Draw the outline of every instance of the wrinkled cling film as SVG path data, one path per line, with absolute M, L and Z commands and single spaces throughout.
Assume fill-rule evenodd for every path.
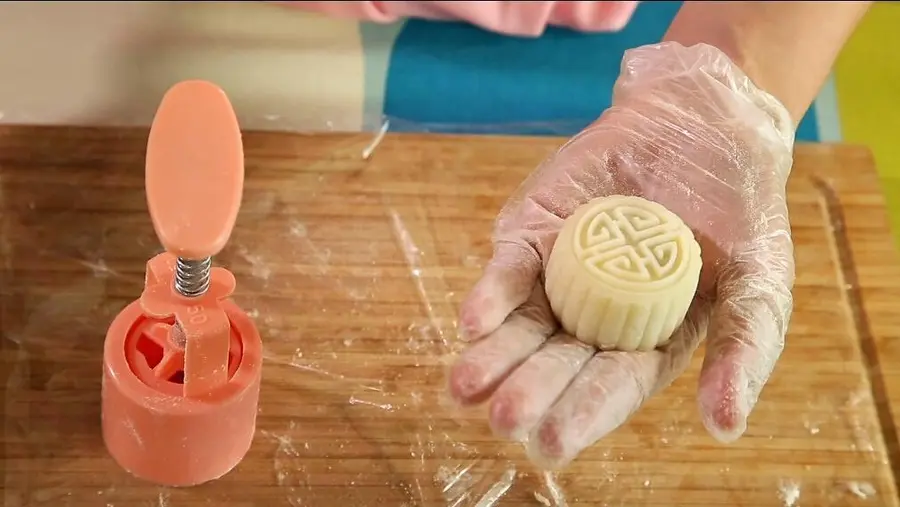
M 520 452 L 517 445 L 498 441 L 481 443 L 468 441 L 459 434 L 460 430 L 476 425 L 486 427 L 484 416 L 478 409 L 465 411 L 452 406 L 442 391 L 445 368 L 462 346 L 456 340 L 455 305 L 451 303 L 458 298 L 434 273 L 434 267 L 428 258 L 437 255 L 423 226 L 424 214 L 420 208 L 415 216 L 404 216 L 386 200 L 384 204 L 393 243 L 401 257 L 407 281 L 418 302 L 418 315 L 411 316 L 399 340 L 384 352 L 388 355 L 412 355 L 413 368 L 429 382 L 426 390 L 408 389 L 399 375 L 397 381 L 389 380 L 390 376 L 361 378 L 340 357 L 341 352 L 310 352 L 298 347 L 288 359 L 267 347 L 267 362 L 295 369 L 298 375 L 324 380 L 322 388 L 345 392 L 345 403 L 366 418 L 393 417 L 416 420 L 406 428 L 408 453 L 415 466 L 411 477 L 391 486 L 397 505 L 434 505 L 488 507 L 496 505 L 516 486 L 528 489 L 527 495 L 534 505 L 567 506 L 566 496 L 553 473 L 522 469 L 512 461 L 510 454 Z M 331 498 L 318 495 L 308 484 L 313 481 L 304 458 L 313 444 L 303 440 L 303 429 L 292 420 L 285 428 L 261 431 L 261 436 L 275 445 L 273 466 L 278 484 L 284 488 L 291 505 L 323 505 Z M 344 284 L 340 287 L 350 299 L 363 303 L 374 296 L 377 278 L 363 287 Z M 335 259 L 340 253 L 320 249 L 309 237 L 302 240 L 311 255 L 322 262 L 318 269 L 327 270 L 327 261 Z M 364 332 L 342 334 L 338 346 L 351 355 L 358 340 L 366 340 Z M 363 489 L 352 491 L 355 480 L 350 480 L 351 489 L 341 499 L 356 505 L 377 505 L 381 502 L 367 502 Z M 461 262 L 474 270 L 480 267 L 485 259 L 466 253 Z M 246 253 L 249 262 L 260 275 L 266 272 L 263 258 Z M 295 224 L 292 233 L 300 237 L 309 234 L 301 224 Z M 359 444 L 350 440 L 336 444 L 339 451 Z
M 538 506 L 567 506 L 567 497 L 555 474 L 526 466 L 522 446 L 492 437 L 482 409 L 461 410 L 446 399 L 443 387 L 448 365 L 463 346 L 456 338 L 456 307 L 488 258 L 484 238 L 467 238 L 453 251 L 440 251 L 430 230 L 426 201 L 396 204 L 385 194 L 379 204 L 382 226 L 365 253 L 340 248 L 357 233 L 306 220 L 298 199 L 275 190 L 258 190 L 249 171 L 241 215 L 228 247 L 214 261 L 232 271 L 239 281 L 234 300 L 255 320 L 264 341 L 264 378 L 255 440 L 244 462 L 222 479 L 192 489 L 149 486 L 118 468 L 102 445 L 99 416 L 99 384 L 103 337 L 112 318 L 141 292 L 146 261 L 161 249 L 146 216 L 129 221 L 136 230 L 126 231 L 114 219 L 79 218 L 53 201 L 58 192 L 51 186 L 29 187 L 24 215 L 40 216 L 40 222 L 4 223 L 3 238 L 12 251 L 3 273 L 10 276 L 24 253 L 64 266 L 65 275 L 52 280 L 4 279 L 6 301 L 17 301 L 3 309 L 4 359 L 13 366 L 4 379 L 6 456 L 19 456 L 21 466 L 5 473 L 4 496 L 7 505 L 80 505 L 87 501 L 109 507 L 140 505 L 175 507 L 202 499 L 224 506 L 252 504 L 265 497 L 273 505 L 301 506 L 352 505 L 356 507 L 433 505 L 491 507 L 510 497 Z M 390 334 L 373 336 L 364 315 L 397 291 L 410 293 L 417 305 L 379 317 L 389 320 Z M 436 130 L 434 126 L 385 117 L 360 158 L 377 157 L 379 143 L 394 122 L 405 132 Z M 450 286 L 440 265 L 448 260 L 470 275 L 467 283 Z M 104 473 L 69 479 L 65 470 L 85 461 Z M 328 185 L 321 176 L 319 187 L 309 189 L 310 207 Z M 261 242 L 249 230 L 273 227 L 271 237 Z M 284 304 L 301 284 L 307 286 L 294 304 Z M 121 243 L 140 254 L 123 259 Z M 388 435 L 393 441 L 386 450 L 377 448 Z M 443 131 L 466 130 L 459 124 Z M 332 306 L 345 313 L 330 316 Z
M 241 214 L 229 245 L 215 261 L 233 272 L 238 280 L 235 301 L 255 320 L 264 342 L 263 384 L 256 437 L 245 461 L 223 478 L 195 488 L 166 488 L 145 484 L 118 468 L 103 448 L 99 417 L 100 368 L 103 337 L 114 315 L 141 293 L 145 261 L 161 250 L 145 213 L 116 217 L 91 211 L 117 199 L 142 200 L 139 176 L 116 175 L 106 188 L 91 187 L 105 163 L 88 157 L 83 174 L 53 167 L 65 162 L 34 156 L 48 167 L 46 179 L 12 179 L 0 169 L 0 205 L 9 212 L 0 218 L 1 289 L 0 350 L 3 355 L 2 451 L 9 465 L 2 475 L 3 506 L 98 505 L 102 507 L 217 505 L 223 506 L 425 506 L 488 507 L 508 505 L 559 507 L 582 503 L 572 490 L 587 491 L 608 505 L 652 505 L 663 500 L 653 492 L 665 479 L 631 467 L 621 443 L 639 439 L 640 445 L 664 453 L 700 439 L 701 425 L 678 414 L 692 413 L 693 383 L 665 400 L 666 414 L 644 431 L 627 427 L 618 443 L 601 442 L 592 447 L 591 485 L 578 484 L 577 471 L 544 472 L 526 463 L 521 445 L 502 441 L 490 434 L 483 408 L 459 410 L 444 399 L 445 370 L 462 346 L 456 339 L 456 310 L 490 256 L 488 237 L 443 237 L 426 197 L 368 191 L 340 197 L 367 219 L 357 229 L 316 216 L 317 207 L 336 200 L 332 184 L 340 180 L 324 152 L 314 167 L 284 168 L 296 171 L 298 185 L 257 185 L 250 165 Z M 814 397 L 795 424 L 806 434 L 817 435 L 840 428 L 852 436 L 852 451 L 868 464 L 880 458 L 877 428 L 855 408 L 870 402 L 865 385 L 850 388 L 848 401 Z M 580 122 L 563 121 L 529 125 L 428 125 L 387 117 L 368 132 L 372 140 L 358 156 L 377 159 L 383 131 L 527 134 L 554 132 L 563 136 L 581 127 Z M 794 477 L 773 477 L 766 494 L 778 505 L 795 503 L 810 486 Z M 847 498 L 877 499 L 883 484 L 844 478 L 836 486 L 835 506 Z M 745 488 L 747 478 L 731 477 L 727 466 L 716 472 L 722 490 Z M 674 479 L 691 487 L 691 478 L 679 472 Z M 71 198 L 72 185 L 84 191 Z

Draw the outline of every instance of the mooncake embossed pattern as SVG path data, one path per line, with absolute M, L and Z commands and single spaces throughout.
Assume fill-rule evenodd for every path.
M 577 209 L 565 222 L 551 253 L 545 276 L 545 287 L 551 307 L 565 330 L 579 339 L 603 349 L 628 350 L 650 350 L 667 342 L 686 314 L 696 290 L 702 264 L 699 246 L 689 228 L 674 214 L 659 204 L 635 196 L 610 196 L 595 199 Z

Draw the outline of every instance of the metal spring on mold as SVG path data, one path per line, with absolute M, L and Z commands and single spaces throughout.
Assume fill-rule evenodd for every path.
M 210 257 L 197 260 L 191 259 L 187 259 L 179 257 L 176 262 L 175 279 L 175 288 L 177 292 L 186 297 L 196 297 L 205 294 L 209 288 L 210 283 L 211 261 Z

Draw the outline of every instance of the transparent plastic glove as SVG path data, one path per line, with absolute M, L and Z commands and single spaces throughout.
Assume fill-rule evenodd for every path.
M 463 405 L 489 400 L 490 424 L 497 435 L 525 442 L 533 461 L 549 469 L 565 465 L 587 447 L 625 422 L 649 397 L 668 385 L 689 365 L 692 354 L 708 333 L 706 355 L 699 383 L 698 400 L 702 420 L 712 436 L 727 443 L 745 432 L 747 418 L 781 353 L 792 306 L 794 259 L 784 190 L 792 164 L 793 124 L 785 108 L 773 97 L 755 87 L 724 53 L 706 44 L 686 48 L 673 42 L 642 47 L 626 53 L 611 107 L 594 124 L 567 143 L 532 174 L 500 212 L 495 228 L 493 257 L 460 310 L 460 326 L 463 338 L 473 342 L 450 369 L 449 394 Z M 652 352 L 598 352 L 564 333 L 551 312 L 542 287 L 542 273 L 564 218 L 591 198 L 613 194 L 638 195 L 666 206 L 690 225 L 700 243 L 704 263 L 697 295 L 685 321 L 668 345 Z

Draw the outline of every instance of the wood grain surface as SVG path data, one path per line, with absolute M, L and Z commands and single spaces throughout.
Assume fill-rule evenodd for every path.
M 866 149 L 842 146 L 798 146 L 789 199 L 797 259 L 796 307 L 786 351 L 741 441 L 721 446 L 704 432 L 694 401 L 700 357 L 690 370 L 619 430 L 584 453 L 568 470 L 552 476 L 529 467 L 520 448 L 492 437 L 481 412 L 452 410 L 442 393 L 448 359 L 458 349 L 454 327 L 457 306 L 490 254 L 490 231 L 496 212 L 521 179 L 560 144 L 560 139 L 389 135 L 367 161 L 360 156 L 372 136 L 246 134 L 247 171 L 244 203 L 232 241 L 216 262 L 231 269 L 239 280 L 235 300 L 256 320 L 265 342 L 265 364 L 257 437 L 245 461 L 221 480 L 195 488 L 171 489 L 142 483 L 118 468 L 104 450 L 99 423 L 101 348 L 106 328 L 115 314 L 141 292 L 145 261 L 159 249 L 142 196 L 145 130 L 81 129 L 7 127 L 0 129 L 0 305 L 2 329 L 2 493 L 4 506 L 263 506 L 489 506 L 493 505 L 696 506 L 899 506 L 892 468 L 899 459 L 894 414 L 900 401 L 900 270 L 871 158 Z

